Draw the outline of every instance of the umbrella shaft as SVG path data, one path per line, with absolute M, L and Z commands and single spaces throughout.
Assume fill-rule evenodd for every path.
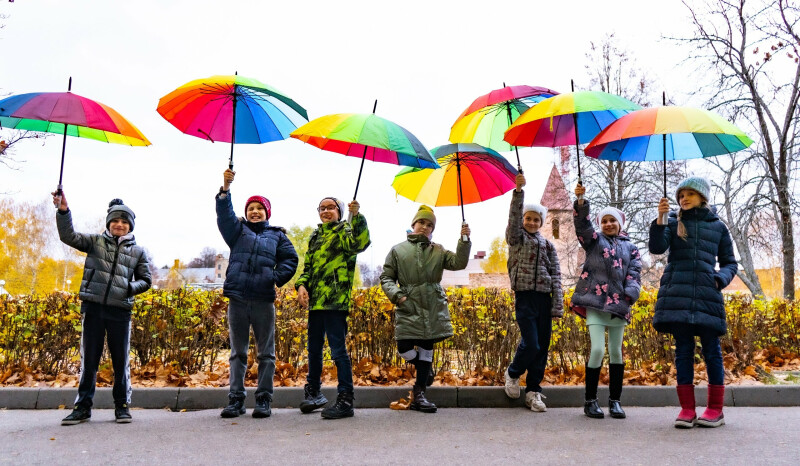
M 363 153 L 357 180 L 357 184 L 355 190 L 353 198 L 353 200 L 356 200 L 361 177 L 366 156 L 367 152 L 367 145 L 364 145 L 364 151 Z
M 235 87 L 234 85 L 233 102 L 232 128 L 231 141 L 231 152 L 229 162 L 229 167 L 232 171 L 233 167 L 233 158 L 235 139 L 236 117 L 236 113 L 237 95 L 235 91 Z
M 65 124 L 63 136 L 62 147 L 61 162 L 59 179 L 58 188 L 60 190 L 62 185 L 63 177 L 64 162 L 67 131 L 68 126 L 69 125 Z

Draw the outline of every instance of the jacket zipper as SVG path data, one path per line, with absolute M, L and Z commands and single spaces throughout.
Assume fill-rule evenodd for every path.
M 696 304 L 697 278 L 697 249 L 699 241 L 699 218 L 695 218 L 695 236 L 694 253 L 693 282 L 693 294 L 691 314 L 692 316 L 691 322 L 694 324 L 694 315 Z
M 537 292 L 538 276 L 538 268 L 539 260 L 541 253 L 541 244 L 538 238 L 536 238 L 537 242 L 537 254 L 535 268 L 535 273 L 534 277 L 533 290 Z
M 121 244 L 117 244 L 114 258 L 111 269 L 111 274 L 103 302 L 103 305 L 107 305 L 108 295 L 109 297 L 111 287 L 113 283 L 113 279 L 115 275 L 116 267 L 121 246 Z

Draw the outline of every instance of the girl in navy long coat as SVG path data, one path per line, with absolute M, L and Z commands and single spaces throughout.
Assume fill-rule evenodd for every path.
M 695 424 L 707 427 L 718 427 L 725 423 L 722 411 L 724 396 L 724 373 L 719 337 L 727 332 L 725 308 L 721 290 L 731 282 L 738 270 L 729 231 L 708 204 L 710 189 L 710 183 L 702 177 L 690 177 L 681 182 L 675 193 L 680 207 L 677 213 L 670 211 L 667 223 L 662 223 L 662 215 L 669 212 L 669 200 L 663 197 L 658 206 L 659 218 L 650 226 L 649 249 L 652 254 L 662 254 L 669 249 L 668 264 L 661 279 L 653 323 L 656 331 L 670 333 L 674 336 L 679 401 L 682 409 L 674 425 L 679 428 L 692 428 Z M 699 335 L 708 376 L 708 401 L 706 411 L 698 419 L 695 412 L 694 385 L 694 367 L 695 339 Z

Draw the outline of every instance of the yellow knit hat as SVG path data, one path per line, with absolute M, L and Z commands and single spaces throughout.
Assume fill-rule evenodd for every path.
M 424 205 L 422 205 L 414 216 L 411 224 L 412 228 L 416 222 L 422 219 L 426 219 L 432 223 L 435 230 L 436 218 L 431 207 Z

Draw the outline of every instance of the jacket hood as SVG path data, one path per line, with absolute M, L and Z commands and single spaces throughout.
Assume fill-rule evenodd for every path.
M 408 234 L 407 238 L 409 242 L 414 243 L 431 243 L 431 239 L 426 236 L 422 234 L 418 234 L 410 233 L 412 234 Z

